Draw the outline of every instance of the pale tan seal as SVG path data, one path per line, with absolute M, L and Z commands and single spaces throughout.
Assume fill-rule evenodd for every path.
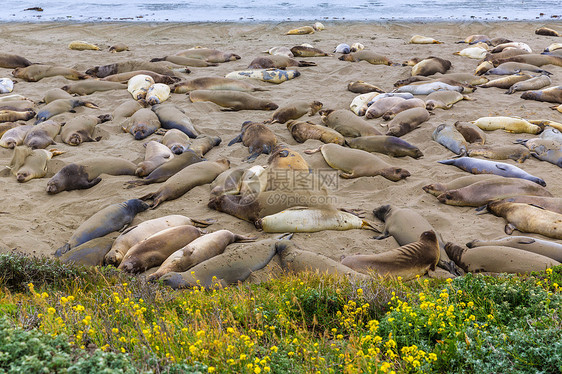
M 308 122 L 291 120 L 292 121 L 287 122 L 287 128 L 293 137 L 297 142 L 302 143 L 309 139 L 321 140 L 324 143 L 333 143 L 341 145 L 345 144 L 345 138 L 338 132 L 330 128 L 307 121 Z
M 425 108 L 428 110 L 433 110 L 437 108 L 444 109 L 448 109 L 452 108 L 454 104 L 460 101 L 465 100 L 472 101 L 470 100 L 474 100 L 468 96 L 455 91 L 437 91 L 428 95 L 425 100 Z
M 137 111 L 145 107 L 143 104 L 136 100 L 129 99 L 125 101 L 115 108 L 116 109 L 112 112 L 112 116 L 114 120 L 122 120 L 126 118 L 130 117 Z
M 28 181 L 35 178 L 41 178 L 45 176 L 47 172 L 47 163 L 53 156 L 64 153 L 54 149 L 50 150 L 38 149 L 34 150 L 27 146 L 19 146 L 14 149 L 14 152 L 8 168 L 11 169 L 12 174 L 16 176 L 16 180 L 21 183 Z
M 195 48 L 182 51 L 175 54 L 177 56 L 181 56 L 190 58 L 201 59 L 213 63 L 219 63 L 239 60 L 241 58 L 237 54 L 224 52 L 218 50 L 205 48 Z
M 35 111 L 31 110 L 24 111 L 2 110 L 0 110 L 0 123 L 5 122 L 12 122 L 21 120 L 26 121 L 32 118 L 36 115 Z
M 171 150 L 172 153 L 177 155 L 181 154 L 189 148 L 191 144 L 191 141 L 188 135 L 181 131 L 177 129 L 169 129 L 166 133 L 162 139 L 162 144 Z
M 390 120 L 394 118 L 398 114 L 406 110 L 414 108 L 427 108 L 428 110 L 432 110 L 428 108 L 424 100 L 417 98 L 411 98 L 398 103 L 385 112 L 381 117 L 385 120 Z
M 227 90 L 247 92 L 260 91 L 266 91 L 266 90 L 252 85 L 243 81 L 233 79 L 218 77 L 201 77 L 185 81 L 181 81 L 173 85 L 172 91 L 179 94 L 186 93 L 196 90 Z
M 517 145 L 488 145 L 472 146 L 468 149 L 467 154 L 469 157 L 479 156 L 495 160 L 500 160 L 511 159 L 519 163 L 522 163 L 526 160 L 531 157 L 531 152 L 525 147 L 521 145 Z
M 351 92 L 362 94 L 365 93 L 373 92 L 384 93 L 384 90 L 383 90 L 376 86 L 365 82 L 363 81 L 353 81 L 348 84 L 347 89 Z
M 541 208 L 526 204 L 505 201 L 500 201 L 490 202 L 487 206 L 487 210 L 498 216 L 504 217 L 508 222 L 505 227 L 505 231 L 509 236 L 515 229 L 524 232 L 537 233 L 549 237 L 557 239 L 562 239 L 562 214 L 549 211 Z
M 8 130 L 4 133 L 0 139 L 0 146 L 12 149 L 17 146 L 22 145 L 26 135 L 34 127 L 31 125 L 20 125 L 22 126 L 17 126 Z
M 149 61 L 152 62 L 167 61 L 177 65 L 193 67 L 203 67 L 216 66 L 219 64 L 208 62 L 205 60 L 200 59 L 174 55 L 169 55 L 171 56 L 166 56 L 162 58 L 154 58 Z
M 37 120 L 35 124 L 45 121 L 53 116 L 67 112 L 73 112 L 76 110 L 74 108 L 83 106 L 94 109 L 100 109 L 97 105 L 89 101 L 85 101 L 77 99 L 58 99 L 53 101 L 46 105 L 40 110 L 37 113 Z
M 529 79 L 532 77 L 530 74 L 521 72 L 513 75 L 510 75 L 492 80 L 491 80 L 486 83 L 478 86 L 486 89 L 487 88 L 494 87 L 508 89 L 515 84 Z
M 454 190 L 462 188 L 484 180 L 488 180 L 493 179 L 503 180 L 504 177 L 491 174 L 477 174 L 475 175 L 469 175 L 456 178 L 448 182 L 435 183 L 427 185 L 422 188 L 424 191 L 437 197 L 444 192 L 450 190 Z
M 66 91 L 63 90 L 59 88 L 54 88 L 47 91 L 46 91 L 41 101 L 47 104 L 48 104 L 55 100 L 60 99 L 72 99 L 72 95 L 71 95 Z
M 300 170 L 310 170 L 310 167 L 304 158 L 297 152 L 291 149 L 287 146 L 282 144 L 278 144 L 273 150 L 268 160 L 268 164 L 269 168 L 277 170 L 281 169 Z
M 422 76 L 426 76 L 433 75 L 437 73 L 445 74 L 452 67 L 452 63 L 448 60 L 443 59 L 438 57 L 431 56 L 422 60 L 413 66 L 411 71 L 411 75 L 414 76 L 418 75 Z
M 384 97 L 374 102 L 368 108 L 365 114 L 366 119 L 378 118 L 382 116 L 396 105 L 401 103 L 407 99 L 397 96 L 391 96 L 389 97 Z
M 191 142 L 190 148 L 197 156 L 202 157 L 209 151 L 213 148 L 217 146 L 222 142 L 221 138 L 217 136 L 200 135 Z

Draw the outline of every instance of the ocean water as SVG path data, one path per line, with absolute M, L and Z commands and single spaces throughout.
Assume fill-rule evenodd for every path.
M 266 22 L 328 20 L 377 21 L 383 22 L 396 20 L 407 21 L 498 20 L 516 20 L 561 21 L 562 5 L 561 0 L 385 0 L 378 1 L 374 0 L 231 0 L 184 1 L 156 0 L 86 0 L 82 1 L 66 0 L 53 1 L 1 0 L 2 10 L 0 14 L 0 22 L 35 22 L 58 21 L 92 22 L 113 21 L 140 22 Z M 42 11 L 25 9 L 40 7 Z

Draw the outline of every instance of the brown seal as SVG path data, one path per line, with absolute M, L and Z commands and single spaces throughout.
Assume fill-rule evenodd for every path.
M 28 146 L 33 149 L 43 149 L 52 144 L 56 144 L 54 141 L 55 136 L 59 134 L 61 128 L 61 124 L 57 122 L 52 120 L 48 120 L 39 124 L 35 126 L 27 133 L 25 138 L 23 144 Z
M 33 125 L 27 125 L 23 125 L 17 126 L 8 130 L 4 133 L 0 139 L 0 146 L 6 148 L 13 149 L 15 146 L 22 145 L 26 135 L 33 127 Z
M 128 99 L 122 103 L 112 112 L 112 116 L 114 120 L 127 118 L 132 116 L 135 112 L 145 107 L 144 106 L 143 103 L 133 99 Z
M 156 73 L 164 75 L 175 76 L 174 71 L 168 68 L 168 66 L 157 63 L 153 63 L 144 61 L 138 61 L 132 60 L 106 65 L 96 66 L 87 70 L 86 74 L 100 78 L 104 78 L 111 75 L 116 74 L 144 70 L 152 71 Z
M 154 62 L 165 61 L 170 62 L 177 65 L 195 67 L 201 67 L 218 66 L 218 63 L 211 63 L 201 59 L 191 58 L 182 56 L 173 55 L 169 56 L 166 56 L 162 58 L 154 58 L 149 61 Z
M 197 90 L 189 92 L 189 96 L 191 102 L 210 101 L 224 108 L 223 110 L 231 110 L 235 111 L 242 110 L 274 110 L 278 108 L 278 105 L 268 100 L 258 98 L 244 92 L 223 90 Z
M 41 101 L 47 104 L 48 104 L 55 100 L 60 99 L 72 99 L 72 95 L 71 95 L 67 92 L 59 88 L 52 88 L 54 89 L 49 89 L 44 95 Z
M 103 264 L 105 255 L 109 252 L 114 241 L 114 238 L 110 235 L 93 239 L 74 248 L 62 255 L 59 260 L 63 263 L 73 264 L 77 266 L 102 266 Z
M 424 275 L 429 270 L 434 270 L 440 258 L 439 245 L 435 231 L 425 231 L 420 236 L 418 241 L 381 253 L 370 255 L 359 255 L 347 256 L 341 260 L 342 264 L 360 272 L 367 273 L 373 272 L 381 276 L 400 276 L 406 279 L 411 279 L 418 275 Z
M 543 26 L 535 30 L 535 34 L 539 35 L 548 36 L 553 36 L 558 37 L 562 36 L 559 32 L 550 28 L 546 27 Z
M 193 140 L 190 146 L 190 150 L 194 152 L 197 156 L 202 157 L 209 151 L 213 148 L 217 146 L 222 142 L 221 138 L 217 136 L 200 135 L 195 139 Z
M 237 137 L 230 141 L 228 145 L 230 146 L 236 143 L 240 142 L 248 148 L 250 155 L 246 160 L 252 163 L 261 153 L 270 154 L 278 142 L 275 133 L 270 128 L 263 124 L 250 121 L 245 121 L 241 127 L 241 132 Z
M 537 54 L 524 54 L 510 57 L 503 59 L 493 60 L 495 67 L 508 62 L 513 62 L 527 64 L 539 67 L 549 64 L 558 66 L 562 66 L 562 57 L 560 56 L 549 55 Z
M 430 118 L 430 113 L 424 108 L 418 107 L 416 108 L 408 109 L 398 114 L 388 125 L 388 130 L 386 135 L 390 135 L 399 137 L 412 131 L 424 122 Z
M 317 48 L 313 47 L 305 46 L 301 45 L 299 46 L 295 46 L 290 49 L 290 50 L 293 54 L 296 57 L 318 57 L 331 56 L 331 55 Z
M 233 53 L 222 52 L 218 50 L 206 48 L 195 48 L 182 51 L 175 54 L 177 56 L 181 56 L 190 58 L 201 59 L 213 63 L 219 63 L 239 60 L 241 57 Z
M 246 82 L 229 78 L 217 77 L 203 77 L 179 82 L 173 85 L 172 90 L 175 93 L 181 94 L 190 92 L 196 90 L 227 90 L 247 92 L 260 91 L 267 91 L 264 89 L 256 87 Z
M 353 81 L 348 84 L 347 89 L 351 92 L 360 94 L 372 92 L 384 93 L 384 91 L 378 87 L 374 85 L 367 83 L 363 81 Z
M 437 57 L 430 56 L 430 57 L 424 59 L 412 67 L 411 75 L 414 76 L 418 75 L 421 76 L 427 76 L 432 75 L 438 73 L 444 74 L 452 67 L 452 63 L 448 60 Z
M 88 76 L 73 69 L 57 66 L 35 64 L 22 68 L 17 68 L 12 71 L 12 75 L 17 78 L 20 78 L 30 82 L 36 82 L 46 77 L 61 76 L 68 79 L 73 80 L 85 79 L 89 77 Z
M 384 65 L 392 65 L 392 62 L 386 57 L 377 53 L 371 51 L 363 50 L 353 53 L 345 54 L 339 57 L 339 60 L 353 62 L 366 61 L 372 64 L 377 65 L 381 64 Z
M 415 146 L 398 137 L 379 135 L 377 136 L 363 136 L 351 139 L 347 139 L 346 143 L 349 147 L 369 152 L 374 152 L 386 154 L 393 157 L 400 157 L 409 156 L 416 159 L 423 156 L 423 153 Z
M 129 47 L 126 44 L 122 43 L 118 43 L 109 47 L 109 52 L 114 53 L 129 51 Z
M 448 182 L 436 183 L 430 184 L 423 187 L 422 188 L 424 191 L 436 197 L 449 190 L 454 190 L 462 188 L 484 180 L 495 179 L 502 180 L 504 177 L 491 174 L 476 174 L 474 175 L 469 175 L 460 177 L 455 179 Z
M 486 135 L 484 131 L 477 126 L 469 122 L 465 122 L 457 121 L 454 125 L 456 129 L 460 132 L 467 142 L 472 143 L 477 143 L 481 145 L 484 145 L 486 141 Z
M 302 143 L 309 139 L 319 140 L 325 143 L 333 143 L 341 145 L 345 144 L 345 138 L 338 132 L 330 128 L 320 125 L 315 124 L 311 122 L 307 122 L 291 120 L 292 121 L 287 122 L 287 127 L 292 136 L 297 142 Z
M 101 123 L 106 122 L 113 118 L 109 115 L 103 115 L 99 116 L 89 115 L 82 115 L 72 119 L 63 126 L 61 132 L 61 137 L 64 143 L 75 146 L 79 145 L 83 142 L 88 142 L 99 141 L 102 137 L 93 137 L 96 126 Z
M 8 69 L 13 68 L 20 68 L 26 67 L 32 64 L 30 61 L 23 57 L 22 56 L 4 53 L 0 53 L 0 67 Z
M 519 163 L 523 163 L 527 159 L 531 157 L 530 151 L 525 146 L 519 145 L 483 145 L 479 146 L 472 146 L 468 149 L 467 154 L 469 157 L 479 156 L 495 160 L 500 160 L 511 159 Z
M 348 110 L 322 110 L 320 113 L 322 117 L 322 123 L 326 126 L 333 129 L 346 137 L 374 136 L 383 134 L 368 122 L 357 116 Z
M 293 101 L 287 105 L 279 108 L 273 113 L 270 123 L 281 123 L 283 124 L 290 120 L 294 120 L 298 119 L 308 113 L 309 116 L 312 116 L 322 109 L 323 105 L 321 102 L 317 101 L 308 102 L 304 101 Z
M 66 85 L 61 88 L 71 94 L 84 95 L 88 95 L 100 91 L 106 91 L 120 89 L 127 89 L 127 85 L 117 82 L 106 81 L 96 80 L 85 80 L 77 83 Z
M 77 99 L 58 99 L 53 101 L 46 105 L 37 112 L 37 120 L 35 123 L 36 125 L 41 122 L 46 120 L 56 115 L 61 114 L 67 112 L 75 112 L 74 108 L 78 107 L 83 106 L 94 109 L 100 109 L 97 105 L 91 102 Z
M 521 72 L 516 74 L 492 80 L 486 83 L 478 86 L 484 88 L 496 87 L 499 88 L 507 89 L 516 83 L 530 79 L 532 77 L 530 74 Z
M 26 121 L 32 118 L 36 115 L 35 111 L 31 110 L 24 111 L 2 110 L 0 110 L 0 123 L 3 122 L 12 122 L 21 120 Z

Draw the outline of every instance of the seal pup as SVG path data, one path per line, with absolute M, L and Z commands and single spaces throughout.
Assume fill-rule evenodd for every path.
M 147 278 L 149 281 L 158 279 L 165 274 L 173 271 L 178 272 L 186 271 L 198 264 L 208 259 L 223 253 L 226 247 L 234 242 L 247 241 L 255 241 L 255 237 L 246 236 L 233 233 L 227 230 L 220 230 L 215 232 L 204 235 L 194 240 L 189 244 L 173 253 L 164 261 L 158 270 Z
M 356 149 L 350 149 L 336 144 L 330 143 L 322 146 L 317 149 L 305 151 L 305 153 L 310 154 L 320 152 L 329 166 L 335 169 L 341 170 L 340 177 L 345 178 L 355 178 L 365 176 L 375 176 L 380 175 L 389 180 L 395 182 L 406 178 L 411 175 L 407 170 L 393 166 L 384 161 L 371 153 Z
M 469 249 L 461 247 L 452 243 L 447 243 L 445 247 L 448 254 L 455 262 L 460 267 L 466 272 L 475 273 L 480 272 L 511 273 L 522 274 L 537 271 L 543 271 L 548 268 L 559 265 L 559 262 L 545 256 L 515 248 L 503 246 L 485 246 Z
M 297 152 L 291 149 L 287 146 L 283 144 L 278 144 L 273 150 L 268 160 L 268 167 L 275 170 L 280 169 L 300 170 L 304 170 L 309 171 L 310 167 L 304 158 Z
M 483 130 L 482 130 L 477 126 L 471 123 L 467 122 L 457 121 L 454 125 L 457 130 L 461 133 L 467 142 L 472 143 L 477 143 L 483 146 L 486 142 L 486 135 Z
M 83 222 L 74 232 L 66 244 L 55 251 L 55 256 L 59 257 L 73 248 L 88 241 L 108 234 L 115 231 L 118 231 L 129 225 L 137 214 L 149 208 L 147 204 L 138 199 L 131 199 L 122 203 L 114 204 L 108 206 L 102 209 Z
M 406 110 L 414 108 L 426 108 L 426 104 L 423 100 L 416 98 L 411 98 L 398 103 L 385 112 L 381 117 L 385 120 L 390 120 L 394 118 L 398 114 Z
M 100 109 L 97 105 L 91 102 L 77 99 L 57 99 L 44 106 L 37 114 L 37 119 L 35 125 L 47 120 L 53 116 L 67 112 L 75 113 L 74 108 L 82 106 L 89 108 L 96 109 Z
M 331 56 L 331 55 L 317 48 L 301 45 L 297 46 L 295 46 L 290 49 L 294 56 L 297 57 L 318 57 Z
M 117 175 L 134 175 L 136 169 L 136 165 L 129 161 L 116 157 L 101 157 L 97 158 L 89 158 L 79 162 L 66 165 L 53 176 L 47 183 L 46 191 L 50 194 L 56 194 L 65 191 L 69 191 L 77 189 L 85 189 L 93 187 L 101 181 L 100 174 Z
M 535 233 L 556 239 L 562 239 L 562 214 L 546 210 L 542 208 L 527 204 L 510 202 L 505 200 L 491 202 L 487 204 L 487 210 L 495 215 L 505 218 L 508 222 L 505 227 L 505 233 L 509 235 L 515 230 L 523 232 Z
M 150 76 L 155 83 L 174 84 L 182 80 L 180 77 L 173 76 L 161 74 L 152 71 L 146 70 L 135 70 L 128 72 L 120 73 L 109 75 L 103 78 L 99 78 L 100 81 L 108 81 L 113 82 L 128 83 L 130 79 L 138 75 L 145 75 Z
M 184 133 L 191 138 L 195 138 L 200 135 L 200 133 L 193 124 L 190 118 L 186 115 L 184 110 L 179 108 L 173 104 L 156 104 L 158 105 L 153 105 L 151 109 L 157 116 L 162 128 L 169 130 L 172 129 L 176 129 Z
M 538 67 L 534 65 L 524 63 L 509 61 L 511 62 L 505 62 L 495 67 L 489 69 L 483 74 L 490 75 L 512 75 L 520 72 L 525 71 L 543 74 L 549 75 L 553 74 Z
M 122 52 L 131 50 L 130 49 L 126 44 L 122 43 L 118 43 L 109 47 L 109 52 L 114 53 Z
M 53 120 L 49 120 L 34 126 L 31 130 L 28 131 L 24 139 L 23 144 L 28 146 L 32 149 L 43 149 L 52 144 L 55 144 L 54 139 L 59 133 L 61 129 L 61 124 Z
M 550 241 L 524 236 L 509 236 L 507 237 L 499 238 L 490 240 L 476 239 L 465 244 L 469 248 L 473 248 L 485 246 L 502 246 L 520 249 L 545 256 L 555 260 L 555 261 L 562 262 L 562 244 Z
M 392 121 L 388 123 L 388 130 L 386 135 L 390 135 L 398 137 L 402 136 L 412 131 L 430 118 L 429 112 L 425 108 L 415 107 L 401 112 L 392 119 Z
M 394 157 L 400 157 L 409 156 L 416 159 L 422 157 L 423 154 L 419 148 L 397 137 L 381 135 L 375 136 L 362 136 L 355 138 L 346 140 L 346 144 L 351 148 L 358 149 L 369 152 L 373 152 L 382 153 Z
M 366 119 L 378 118 L 382 116 L 393 108 L 395 106 L 407 100 L 401 97 L 391 96 L 393 97 L 385 97 L 373 102 L 368 108 L 365 114 Z
M 400 276 L 406 279 L 411 279 L 418 275 L 423 275 L 429 270 L 434 270 L 439 260 L 440 256 L 439 245 L 436 233 L 433 231 L 425 231 L 420 236 L 418 241 L 381 253 L 369 255 L 354 255 L 344 257 L 341 261 L 342 264 L 349 267 L 354 270 L 365 273 L 374 272 L 382 276 Z
M 81 51 L 86 50 L 100 50 L 100 48 L 96 45 L 89 43 L 85 41 L 71 41 L 68 46 L 68 49 Z
M 278 105 L 268 100 L 257 98 L 244 92 L 219 90 L 197 90 L 189 92 L 189 96 L 191 102 L 210 101 L 225 108 L 221 110 L 231 110 L 235 111 L 242 110 L 274 110 L 278 108 Z
M 533 65 L 539 67 L 549 64 L 557 66 L 562 66 L 562 56 L 557 56 L 545 54 L 522 54 L 502 59 L 494 60 L 494 64 L 500 65 L 504 63 L 511 62 Z
M 239 135 L 229 142 L 228 146 L 232 146 L 234 144 L 240 142 L 247 147 L 250 155 L 245 161 L 252 162 L 261 154 L 270 154 L 277 143 L 277 139 L 274 132 L 264 124 L 250 121 L 245 121 L 241 127 L 241 132 Z
M 33 129 L 33 125 L 21 125 L 8 130 L 4 133 L 0 139 L 0 146 L 12 149 L 17 146 L 22 145 L 25 138 L 28 132 Z
M 294 120 L 298 119 L 306 114 L 313 116 L 322 109 L 323 105 L 321 102 L 317 101 L 308 102 L 302 101 L 294 101 L 285 106 L 281 107 L 275 110 L 275 112 L 273 113 L 269 123 L 281 123 L 283 124 L 290 120 Z
M 150 87 L 155 84 L 154 80 L 151 76 L 143 74 L 139 74 L 130 78 L 127 83 L 127 90 L 132 96 L 135 100 L 140 101 L 144 100 Z
M 437 108 L 446 109 L 452 108 L 454 104 L 460 101 L 465 100 L 470 101 L 474 99 L 455 91 L 436 91 L 428 95 L 425 100 L 425 108 L 428 110 L 433 110 Z
M 174 158 L 174 154 L 169 147 L 163 144 L 153 140 L 148 142 L 145 146 L 146 150 L 144 160 L 138 164 L 135 173 L 138 177 L 142 177 L 146 176 L 151 173 L 154 169 L 166 162 Z
M 368 122 L 354 115 L 347 110 L 322 110 L 320 113 L 322 119 L 322 123 L 326 126 L 333 129 L 346 137 L 374 136 L 381 135 L 381 132 Z
M 181 56 L 190 58 L 201 59 L 211 63 L 219 63 L 239 60 L 241 58 L 238 54 L 223 52 L 218 50 L 206 48 L 194 48 L 178 52 L 174 55 Z
M 172 254 L 206 233 L 202 230 L 191 225 L 182 225 L 164 229 L 164 230 L 157 232 L 131 247 L 124 256 L 117 269 L 130 273 L 141 273 L 153 267 L 159 266 Z
M 5 123 L 0 123 L 0 138 L 9 130 L 20 126 L 24 126 L 27 125 L 23 122 L 3 122 Z
M 64 143 L 74 146 L 77 146 L 84 142 L 89 142 L 98 141 L 102 138 L 100 137 L 93 138 L 95 129 L 98 124 L 106 122 L 113 118 L 109 115 L 94 116 L 92 115 L 82 115 L 72 119 L 63 126 L 61 132 L 61 137 Z
M 491 131 L 495 130 L 500 129 L 513 133 L 527 133 L 536 134 L 542 131 L 541 127 L 537 125 L 533 124 L 526 120 L 518 117 L 494 116 L 492 117 L 482 117 L 476 120 L 471 122 L 483 130 Z
M 88 75 L 79 72 L 73 69 L 57 66 L 35 64 L 25 67 L 20 67 L 16 68 L 12 71 L 12 75 L 17 78 L 19 78 L 29 82 L 37 82 L 46 77 L 61 76 L 67 79 L 72 80 L 87 79 Z
M 121 233 L 115 240 L 110 250 L 105 257 L 105 263 L 117 267 L 121 262 L 123 258 L 129 250 L 131 248 L 151 236 L 168 228 L 186 225 L 206 227 L 214 222 L 211 220 L 197 220 L 181 215 L 169 215 L 141 222 L 137 225 L 128 228 Z
M 448 182 L 436 183 L 431 184 L 421 187 L 424 191 L 436 197 L 447 191 L 459 189 L 473 184 L 480 181 L 492 179 L 503 180 L 504 177 L 491 174 L 476 174 L 474 175 L 469 175 L 456 178 Z
M 173 154 L 177 155 L 181 154 L 189 148 L 191 144 L 191 141 L 188 135 L 181 131 L 177 129 L 169 129 L 166 133 L 162 139 L 162 144 L 169 148 Z
M 203 77 L 176 83 L 172 86 L 172 92 L 180 94 L 187 93 L 196 90 L 228 90 L 245 92 L 262 91 L 267 91 L 264 89 L 260 88 L 239 80 L 219 77 Z
M 524 92 L 521 96 L 522 99 L 531 100 L 562 104 L 562 86 L 557 86 L 535 91 L 528 91 Z
M 546 186 L 546 182 L 540 178 L 534 176 L 515 166 L 506 163 L 477 159 L 469 157 L 460 157 L 460 158 L 448 160 L 438 161 L 439 163 L 447 165 L 453 165 L 465 171 L 475 174 L 493 174 L 506 177 L 526 179 L 539 184 L 544 187 Z
M 135 140 L 141 140 L 149 136 L 158 130 L 161 126 L 158 116 L 149 108 L 142 108 L 135 112 L 121 127 L 124 132 L 128 132 L 134 136 Z
M 333 143 L 341 145 L 345 144 L 345 138 L 338 132 L 330 128 L 307 121 L 307 122 L 291 120 L 292 121 L 287 122 L 287 128 L 293 137 L 298 143 L 302 143 L 309 139 L 321 140 L 324 143 Z
M 287 35 L 298 35 L 311 34 L 315 32 L 315 29 L 311 26 L 303 26 L 298 28 L 289 30 L 286 34 Z
M 295 78 L 300 76 L 300 72 L 294 69 L 288 70 L 278 69 L 272 68 L 274 69 L 262 69 L 256 70 L 256 69 L 236 71 L 227 74 L 224 78 L 235 79 L 255 79 L 274 84 L 279 84 L 284 82 Z
M 225 159 L 220 159 L 216 161 L 203 161 L 185 167 L 165 181 L 157 191 L 142 196 L 140 200 L 152 200 L 151 209 L 153 209 L 165 201 L 177 199 L 196 186 L 202 185 L 210 183 L 222 172 L 230 167 L 230 162 Z
M 501 52 L 505 49 L 513 48 L 520 49 L 527 51 L 527 52 L 532 53 L 532 49 L 530 48 L 528 44 L 521 42 L 505 42 L 507 43 L 502 43 L 495 46 L 491 51 L 491 53 L 496 53 Z
M 89 95 L 95 92 L 110 91 L 108 90 L 126 89 L 128 85 L 118 82 L 105 81 L 95 80 L 86 80 L 64 86 L 60 88 L 70 94 L 85 95 Z
M 499 88 L 508 89 L 515 84 L 532 78 L 532 75 L 527 73 L 521 72 L 520 73 L 514 74 L 488 81 L 487 83 L 479 85 L 478 87 L 486 88 L 495 87 Z
M 170 88 L 168 85 L 160 83 L 156 83 L 150 87 L 147 92 L 145 99 L 148 105 L 154 105 L 159 104 L 167 100 L 170 96 Z
M 539 137 L 542 139 L 545 139 L 554 140 L 560 143 L 562 143 L 562 133 L 558 130 L 555 128 L 549 127 L 547 126 L 541 133 Z
M 130 117 L 137 111 L 145 107 L 144 103 L 142 103 L 136 100 L 129 99 L 120 104 L 112 113 L 112 118 L 113 116 L 114 121 L 119 119 L 123 120 L 126 118 Z
M 370 64 L 379 65 L 392 65 L 393 63 L 386 57 L 377 53 L 371 51 L 367 51 L 363 50 L 364 51 L 359 51 L 354 53 L 344 54 L 337 59 L 344 61 L 356 62 L 365 61 L 369 62 Z

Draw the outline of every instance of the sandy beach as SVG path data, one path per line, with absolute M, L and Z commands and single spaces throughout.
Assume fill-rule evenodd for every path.
M 129 60 L 150 60 L 198 45 L 240 54 L 241 60 L 220 64 L 216 67 L 192 68 L 186 79 L 209 76 L 223 76 L 232 71 L 245 69 L 253 59 L 274 46 L 293 47 L 306 42 L 330 53 L 338 43 L 358 43 L 399 63 L 414 57 L 436 56 L 450 60 L 454 66 L 451 72 L 473 72 L 479 61 L 452 54 L 467 46 L 454 43 L 474 33 L 526 42 L 537 54 L 559 38 L 535 35 L 534 30 L 544 24 L 503 22 L 493 23 L 395 23 L 377 24 L 325 22 L 326 30 L 309 35 L 285 36 L 287 30 L 307 23 L 263 24 L 29 24 L 5 23 L 0 25 L 2 52 L 21 55 L 33 62 L 50 63 L 84 71 L 94 66 Z M 548 119 L 562 123 L 562 114 L 548 108 L 552 104 L 521 99 L 520 94 L 506 95 L 504 89 L 480 88 L 470 95 L 475 101 L 461 101 L 449 110 L 435 109 L 429 121 L 401 138 L 419 147 L 425 156 L 419 159 L 378 156 L 391 164 L 408 170 L 412 176 L 398 182 L 392 182 L 380 176 L 338 180 L 337 189 L 330 191 L 338 207 L 365 210 L 367 219 L 374 221 L 372 209 L 384 204 L 412 208 L 422 214 L 445 239 L 461 245 L 474 239 L 488 239 L 504 236 L 504 219 L 488 214 L 476 215 L 474 208 L 443 205 L 422 190 L 422 186 L 435 182 L 446 181 L 468 174 L 453 166 L 440 165 L 437 161 L 450 158 L 455 154 L 431 139 L 432 131 L 440 124 L 474 120 L 484 116 L 518 116 L 529 119 Z M 45 190 L 48 179 L 65 164 L 103 155 L 120 157 L 137 163 L 144 159 L 144 142 L 162 137 L 155 134 L 140 142 L 122 131 L 120 122 L 111 121 L 99 125 L 96 134 L 102 140 L 73 147 L 65 144 L 58 138 L 54 148 L 67 152 L 50 160 L 47 177 L 19 184 L 7 169 L 0 172 L 0 251 L 16 250 L 31 254 L 50 256 L 67 241 L 81 223 L 105 206 L 142 196 L 159 188 L 157 184 L 129 189 L 122 188 L 130 176 L 102 176 L 103 180 L 93 188 L 48 195 Z M 282 106 L 294 100 L 321 101 L 326 109 L 347 109 L 355 94 L 346 89 L 349 81 L 362 80 L 376 85 L 389 92 L 396 81 L 410 76 L 410 67 L 374 65 L 365 62 L 351 63 L 332 57 L 297 58 L 315 62 L 318 66 L 298 68 L 302 76 L 279 85 L 256 81 L 250 83 L 267 90 L 253 95 L 269 99 Z M 214 103 L 191 103 L 186 95 L 174 94 L 168 100 L 184 110 L 203 134 L 222 137 L 222 143 L 205 156 L 210 160 L 228 157 L 232 167 L 240 166 L 248 155 L 248 149 L 239 143 L 228 148 L 227 143 L 238 135 L 242 123 L 249 120 L 259 122 L 269 119 L 272 112 L 262 111 L 223 112 Z M 208 208 L 210 186 L 204 185 L 195 188 L 180 198 L 137 215 L 133 224 L 170 214 L 181 214 L 195 218 L 210 218 L 218 221 L 210 229 L 224 229 L 265 238 L 273 235 L 260 232 L 250 223 Z M 372 240 L 373 231 L 351 230 L 296 234 L 293 239 L 301 248 L 324 254 L 337 260 L 347 254 L 380 252 L 399 246 L 392 237 L 379 241 Z M 76 114 L 66 113 L 52 118 L 63 123 L 80 114 L 110 114 L 117 106 L 131 97 L 125 89 L 94 93 L 83 98 L 97 104 L 101 109 L 77 108 Z M 561 168 L 530 157 L 522 165 L 510 160 L 503 160 L 545 180 L 549 191 L 556 197 L 562 197 Z M 39 101 L 47 90 L 67 84 L 68 80 L 59 76 L 32 83 L 18 79 L 13 92 Z M 302 154 L 304 150 L 318 147 L 322 142 L 310 140 L 298 145 L 283 124 L 272 124 L 279 141 Z M 487 133 L 489 145 L 511 144 L 517 139 L 534 138 L 532 134 L 512 134 L 498 130 Z M 67 47 L 72 40 L 83 40 L 100 45 L 101 51 L 71 51 Z M 414 34 L 430 36 L 445 43 L 432 45 L 406 44 Z M 313 168 L 329 168 L 320 154 L 303 155 Z M 562 67 L 548 65 L 543 67 L 552 73 L 552 85 L 562 85 Z M 8 165 L 12 156 L 12 150 L 0 147 L 0 166 Z M 128 44 L 130 51 L 109 54 L 108 47 L 118 42 Z M 369 121 L 385 133 L 382 119 L 373 119 Z M 267 155 L 260 155 L 254 165 L 267 165 Z M 11 69 L 0 69 L 0 77 L 11 77 Z M 320 124 L 320 116 L 316 116 L 305 119 Z M 234 244 L 230 249 L 244 244 Z

